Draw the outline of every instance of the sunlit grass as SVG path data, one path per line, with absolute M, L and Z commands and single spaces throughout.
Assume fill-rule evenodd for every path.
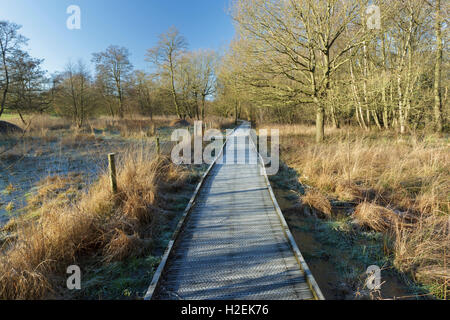
M 450 259 L 449 214 L 450 170 L 448 139 L 434 135 L 421 134 L 400 136 L 393 132 L 367 132 L 356 128 L 326 129 L 327 139 L 323 144 L 314 144 L 314 128 L 301 125 L 263 126 L 259 127 L 279 127 L 281 137 L 281 155 L 286 164 L 297 171 L 299 182 L 312 188 L 304 197 L 304 203 L 329 216 L 327 201 L 332 200 L 348 203 L 356 209 L 351 218 L 362 227 L 388 234 L 392 238 L 393 262 L 398 270 L 410 274 L 412 278 L 432 289 L 432 293 L 441 298 L 448 296 L 449 276 L 447 263 Z

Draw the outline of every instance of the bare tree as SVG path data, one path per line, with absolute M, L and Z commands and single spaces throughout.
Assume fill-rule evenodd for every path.
M 368 33 L 361 25 L 361 13 L 368 1 L 339 1 L 335 0 L 317 1 L 312 0 L 269 2 L 262 0 L 237 0 L 235 4 L 233 17 L 238 22 L 240 36 L 252 42 L 249 53 L 249 58 L 258 62 L 260 72 L 258 77 L 264 76 L 266 86 L 272 86 L 270 79 L 283 78 L 290 82 L 284 85 L 284 89 L 309 98 L 309 102 L 316 106 L 316 141 L 321 142 L 324 138 L 324 127 L 325 107 L 324 102 L 330 89 L 332 77 L 340 68 L 350 60 L 350 50 L 361 47 L 366 39 Z M 255 65 L 251 60 L 246 63 L 254 71 Z M 345 36 L 347 30 L 351 30 L 349 36 Z
M 57 76 L 57 83 L 55 105 L 55 109 L 59 111 L 63 116 L 67 116 L 71 118 L 73 122 L 78 128 L 82 127 L 88 115 L 92 110 L 92 88 L 91 77 L 85 64 L 80 60 L 76 65 L 71 62 L 67 64 L 64 72 Z
M 225 110 L 222 114 L 226 116 L 232 114 L 234 116 L 236 126 L 241 115 L 242 109 L 242 103 L 245 93 L 248 89 L 247 82 L 244 76 L 243 66 L 241 64 L 243 61 L 238 55 L 239 44 L 235 41 L 231 43 L 230 50 L 222 59 L 217 71 L 217 88 L 219 95 L 219 101 Z
M 154 111 L 153 99 L 154 100 L 152 96 L 153 86 L 152 76 L 145 73 L 145 72 L 139 70 L 134 72 L 132 86 L 129 90 L 132 90 L 132 95 L 138 106 L 141 114 L 149 115 L 152 120 Z
M 160 35 L 158 43 L 156 46 L 148 50 L 147 55 L 147 60 L 155 65 L 163 76 L 168 76 L 170 80 L 171 93 L 176 112 L 179 118 L 183 118 L 183 117 L 178 99 L 175 81 L 176 71 L 179 61 L 187 47 L 187 42 L 175 27 L 171 27 L 167 32 Z
M 130 54 L 127 48 L 116 46 L 109 46 L 105 51 L 93 54 L 93 58 L 92 60 L 96 66 L 97 75 L 101 77 L 106 85 L 114 92 L 118 102 L 118 114 L 122 119 L 124 116 L 124 83 L 129 79 L 133 66 L 129 60 Z
M 194 53 L 194 58 L 193 60 L 194 68 L 196 71 L 197 76 L 196 77 L 201 97 L 201 117 L 203 121 L 205 118 L 205 107 L 206 99 L 214 94 L 216 90 L 216 83 L 215 70 L 217 66 L 217 62 L 218 58 L 216 53 L 213 51 L 199 51 Z
M 0 21 L 0 50 L 1 62 L 2 66 L 0 76 L 0 90 L 2 91 L 1 95 L 0 106 L 0 118 L 4 111 L 11 80 L 10 69 L 10 65 L 19 51 L 22 45 L 26 44 L 27 39 L 18 33 L 21 26 L 11 22 L 5 21 Z
M 115 94 L 115 87 L 110 85 L 111 84 L 103 74 L 97 74 L 95 80 L 94 85 L 94 89 L 97 96 L 98 103 L 101 104 L 104 109 L 108 110 L 109 115 L 114 118 L 116 116 L 116 112 L 117 98 Z
M 441 11 L 441 0 L 435 0 L 434 6 L 435 12 L 435 25 L 436 47 L 435 67 L 434 92 L 434 115 L 435 127 L 436 131 L 441 132 L 443 129 L 442 104 L 442 96 L 441 79 L 442 77 L 441 72 L 443 56 L 442 24 L 443 18 Z
M 10 93 L 8 99 L 7 98 L 9 108 L 17 112 L 25 125 L 27 124 L 23 116 L 24 113 L 35 112 L 39 112 L 48 107 L 51 101 L 48 94 L 46 94 L 48 80 L 45 75 L 45 73 L 40 67 L 43 60 L 33 58 L 26 52 L 19 50 L 16 51 L 15 58 L 10 65 L 11 74 Z
M 199 94 L 200 89 L 196 81 L 195 76 L 196 76 L 194 66 L 192 62 L 192 54 L 186 51 L 180 59 L 175 70 L 175 80 L 177 88 L 178 101 L 181 113 L 183 118 L 187 116 L 191 118 L 197 117 L 199 120 L 199 110 L 198 101 L 200 93 Z
M 204 120 L 206 111 L 206 100 L 214 94 L 216 89 L 216 84 L 215 71 L 218 59 L 216 53 L 213 51 L 208 51 L 201 50 L 193 52 L 186 52 L 181 58 L 176 69 L 176 81 L 179 85 L 180 92 L 183 99 L 184 108 L 188 115 L 193 117 L 194 116 L 199 120 Z

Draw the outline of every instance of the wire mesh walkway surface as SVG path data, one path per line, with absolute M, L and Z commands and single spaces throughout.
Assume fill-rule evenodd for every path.
M 193 206 L 173 246 L 169 250 L 167 261 L 154 283 L 154 292 L 150 293 L 152 299 L 221 300 L 247 299 L 258 300 L 307 299 L 319 299 L 324 298 L 318 288 L 311 287 L 309 269 L 302 267 L 292 245 L 292 236 L 287 235 L 279 216 L 277 205 L 273 202 L 266 178 L 261 172 L 261 164 L 248 161 L 258 157 L 253 145 L 249 140 L 249 124 L 244 122 L 229 138 L 228 146 L 224 152 L 222 164 L 216 164 L 204 181 Z M 240 155 L 246 154 L 246 164 L 226 158 Z M 234 145 L 235 155 L 230 152 L 230 145 Z

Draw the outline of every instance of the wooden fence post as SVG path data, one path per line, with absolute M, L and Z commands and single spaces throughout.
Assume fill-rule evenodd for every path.
M 110 153 L 108 156 L 109 164 L 110 179 L 111 185 L 111 189 L 114 195 L 115 194 L 117 193 L 117 179 L 116 172 L 115 155 L 114 153 Z
M 161 155 L 160 140 L 160 138 L 158 137 L 156 137 L 156 142 L 157 154 L 160 155 Z

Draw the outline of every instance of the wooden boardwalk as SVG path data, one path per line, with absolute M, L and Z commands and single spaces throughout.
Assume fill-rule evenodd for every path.
M 249 159 L 259 159 L 253 143 L 249 141 L 249 124 L 244 122 L 229 138 L 227 148 L 223 155 L 223 162 L 212 166 L 199 187 L 179 226 L 166 252 L 147 293 L 145 299 L 220 300 L 248 299 L 257 300 L 285 300 L 323 299 L 323 296 L 298 249 L 282 215 L 260 161 L 249 163 Z M 233 146 L 237 154 L 246 154 L 246 163 L 240 163 L 234 159 L 230 159 Z M 243 136 L 247 139 L 235 139 Z

